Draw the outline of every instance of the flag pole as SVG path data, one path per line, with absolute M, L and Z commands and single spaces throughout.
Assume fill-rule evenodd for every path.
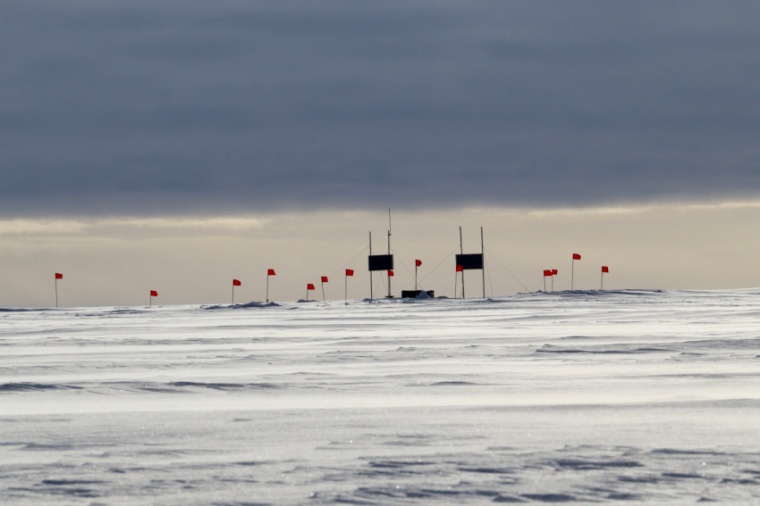
M 276 275 L 276 271 L 272 268 L 268 268 L 267 271 L 266 295 L 266 302 L 269 303 L 269 294 L 268 296 L 269 288 L 269 281 L 270 277 Z
M 54 276 L 55 280 L 55 298 L 56 308 L 58 308 L 58 292 L 57 287 L 58 277 L 56 276 Z
M 232 291 L 231 304 L 234 305 L 234 301 L 235 287 L 234 280 L 232 286 Z
M 321 281 L 321 286 L 323 297 L 323 303 L 325 300 L 325 296 L 324 285 L 324 281 Z
M 572 259 L 571 280 L 571 290 L 573 290 L 574 284 L 574 265 L 576 260 L 581 260 L 581 255 L 577 253 L 573 253 L 572 255 Z
M 571 268 L 571 290 L 575 289 L 574 288 L 574 266 L 577 254 L 573 253 L 572 257 Z
M 415 291 L 419 290 L 418 289 L 418 280 L 417 282 L 418 276 L 418 268 L 416 260 L 415 263 Z
M 551 290 L 553 293 L 554 289 L 554 274 L 552 274 L 551 279 Z
M 600 290 L 603 290 L 603 286 L 604 272 L 602 268 L 601 275 Z
M 552 277 L 553 280 L 553 270 L 549 269 L 545 269 L 543 272 L 543 278 L 544 288 L 544 292 L 546 292 L 546 278 L 548 277 Z
M 348 305 L 347 300 L 347 281 L 348 275 L 346 271 L 344 274 L 344 299 L 345 305 Z M 370 279 L 371 277 L 371 271 L 370 273 Z
M 311 283 L 307 283 L 306 288 L 306 299 L 307 303 L 310 299 L 309 298 L 309 292 L 315 289 L 315 286 Z

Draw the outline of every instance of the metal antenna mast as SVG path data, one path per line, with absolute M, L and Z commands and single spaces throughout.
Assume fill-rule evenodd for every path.
M 391 255 L 391 210 L 389 207 L 388 214 L 389 221 L 388 238 L 388 255 Z M 390 272 L 387 272 L 388 280 L 388 293 L 387 297 L 390 298 L 392 297 L 391 292 L 391 277 Z
M 482 275 L 483 297 L 485 300 L 485 267 L 484 242 L 483 227 L 481 227 L 481 255 L 483 264 L 482 267 Z
M 464 300 L 465 296 L 465 283 L 464 268 L 461 272 L 462 282 L 462 297 Z M 463 227 L 459 226 L 460 244 L 460 254 L 463 254 L 463 245 L 462 232 L 462 228 Z

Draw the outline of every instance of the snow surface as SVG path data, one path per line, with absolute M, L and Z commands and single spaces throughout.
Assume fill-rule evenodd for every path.
M 0 309 L 0 504 L 159 504 L 163 505 L 366 504 L 461 504 L 649 501 L 659 503 L 760 501 L 760 290 L 692 292 L 630 290 L 526 294 L 496 299 L 453 300 L 449 299 L 324 302 L 138 308 Z

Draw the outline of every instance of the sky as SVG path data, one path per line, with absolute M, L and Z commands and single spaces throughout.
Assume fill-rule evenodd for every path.
M 371 230 L 375 252 L 387 247 L 388 209 L 393 209 L 393 250 L 398 256 L 397 286 L 413 288 L 413 259 L 423 255 L 429 289 L 454 296 L 453 256 L 463 226 L 467 251 L 479 251 L 481 225 L 486 236 L 488 284 L 496 295 L 543 289 L 542 269 L 561 266 L 556 288 L 569 289 L 568 270 L 577 268 L 575 288 L 599 288 L 600 264 L 611 264 L 605 287 L 710 289 L 760 286 L 755 264 L 760 242 L 753 237 L 760 192 L 760 3 L 745 1 L 608 2 L 604 1 L 394 2 L 98 1 L 5 1 L 0 22 L 0 307 L 51 305 L 52 273 L 66 270 L 58 288 L 68 305 L 143 304 L 149 289 L 161 289 L 163 303 L 221 302 L 227 299 L 231 277 L 241 278 L 240 298 L 263 301 L 266 268 L 279 268 L 270 299 L 304 298 L 303 286 L 352 263 L 362 274 L 349 296 L 368 296 L 365 247 Z M 343 298 L 343 289 L 332 283 L 330 298 Z M 575 251 L 584 255 L 576 267 L 568 260 Z M 480 289 L 478 274 L 467 283 Z

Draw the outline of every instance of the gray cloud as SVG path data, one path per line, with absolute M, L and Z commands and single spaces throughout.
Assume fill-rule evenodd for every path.
M 467 204 L 528 205 L 584 205 L 608 202 L 757 195 L 760 185 L 760 29 L 760 5 L 749 2 L 435 2 L 187 2 L 10 1 L 4 3 L 0 26 L 0 136 L 2 140 L 0 210 L 4 215 L 201 213 L 342 207 L 437 207 Z

